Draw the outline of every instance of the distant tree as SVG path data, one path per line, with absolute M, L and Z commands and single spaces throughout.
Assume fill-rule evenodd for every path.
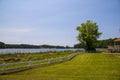
M 76 44 L 75 43 L 74 48 L 83 48 L 83 45 L 80 43 Z
M 1 42 L 0 43 L 0 48 L 5 48 L 5 43 Z
M 108 46 L 113 46 L 114 44 L 114 40 L 118 39 L 116 38 L 108 38 L 110 39 L 97 40 L 95 46 L 97 48 L 108 48 Z M 74 48 L 83 48 L 83 45 L 80 43 L 76 44 L 75 43 Z
M 79 43 L 83 44 L 84 48 L 87 52 L 92 52 L 96 50 L 95 48 L 95 44 L 97 40 L 98 37 L 99 39 L 99 37 L 102 33 L 98 31 L 98 27 L 97 23 L 93 22 L 89 20 L 86 21 L 88 22 L 83 23 L 79 26 L 77 26 L 77 31 L 78 29 L 79 33 L 77 37 L 77 39 L 81 42 Z
M 70 48 L 67 44 L 65 48 Z

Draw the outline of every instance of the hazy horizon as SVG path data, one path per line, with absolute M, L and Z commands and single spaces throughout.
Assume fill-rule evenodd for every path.
M 76 36 L 78 35 L 78 31 L 76 31 L 76 27 L 82 23 L 88 21 L 86 20 L 91 20 L 99 25 L 99 31 L 103 33 L 102 36 L 98 39 L 106 39 L 111 38 L 120 37 L 120 1 L 118 0 L 89 0 L 91 1 L 85 0 L 0 0 L 0 41 L 4 42 L 8 44 L 27 44 L 40 45 L 47 44 L 49 45 L 72 46 L 77 43 L 78 43 Z

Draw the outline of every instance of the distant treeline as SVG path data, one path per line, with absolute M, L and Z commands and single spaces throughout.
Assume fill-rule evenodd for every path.
M 36 45 L 22 44 L 5 44 L 4 42 L 0 42 L 0 48 L 72 48 L 74 47 L 65 46 L 67 47 L 62 46 L 58 46 L 48 45 Z M 97 41 L 95 45 L 97 49 L 98 48 L 107 48 L 109 44 L 110 45 L 114 45 L 114 40 L 117 38 L 109 38 L 111 39 L 99 40 Z M 76 44 L 75 43 L 74 48 L 83 48 L 83 45 L 79 43 L 80 44 Z
M 71 48 L 67 46 L 66 47 L 62 46 L 58 46 L 48 45 L 35 45 L 23 44 L 5 44 L 4 42 L 0 42 L 0 48 Z
M 109 39 L 101 40 L 97 40 L 96 44 L 95 45 L 96 48 L 107 48 L 109 44 L 110 45 L 114 45 L 114 40 L 118 38 L 111 38 Z M 83 44 L 79 43 L 80 44 L 76 44 L 75 43 L 74 48 L 83 48 Z

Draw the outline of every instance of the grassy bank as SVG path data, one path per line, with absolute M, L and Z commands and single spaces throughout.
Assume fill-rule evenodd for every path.
M 56 51 L 58 52 L 55 51 L 53 52 L 46 52 L 32 53 L 22 53 L 8 54 L 0 54 L 0 63 L 6 63 L 19 62 L 33 61 L 37 60 L 41 60 L 45 59 L 54 58 L 60 57 L 67 56 L 71 54 L 77 52 L 75 51 L 58 51 L 60 52 Z
M 113 55 L 115 54 L 109 54 L 91 53 L 93 54 L 87 53 L 89 54 L 82 54 L 78 56 L 72 60 L 71 61 L 60 64 L 55 65 L 51 66 L 44 67 L 40 68 L 33 69 L 26 71 L 21 72 L 7 75 L 0 75 L 0 80 L 120 80 L 120 59 L 118 55 L 117 54 Z

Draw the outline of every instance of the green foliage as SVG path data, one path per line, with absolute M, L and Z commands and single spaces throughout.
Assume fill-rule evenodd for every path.
M 0 48 L 5 48 L 5 43 L 1 42 L 0 43 Z
M 36 45 L 24 44 L 5 44 L 6 47 L 4 48 L 66 48 L 63 46 L 59 46 L 47 45 Z
M 48 45 L 36 45 L 24 44 L 5 44 L 4 42 L 0 42 L 0 48 L 71 48 L 69 46 L 63 47 L 65 46 L 60 46 Z
M 25 71 L 11 74 L 5 75 L 0 75 L 0 80 L 17 80 L 15 79 L 20 80 L 120 80 L 120 59 L 119 57 L 120 55 L 116 54 L 98 54 L 95 53 L 91 54 L 82 54 L 74 58 L 73 60 L 63 63 L 51 66 L 43 67 L 38 68 Z
M 74 48 L 83 48 L 83 45 L 80 43 L 76 44 L 75 43 Z
M 99 39 L 99 37 L 102 33 L 98 31 L 98 25 L 96 23 L 89 20 L 85 23 L 82 23 L 81 25 L 77 27 L 77 29 L 79 32 L 77 39 L 78 39 L 83 46 L 84 46 L 85 50 L 89 52 L 90 51 L 95 51 L 95 44 L 97 40 L 98 37 Z
M 109 38 L 111 39 L 98 40 L 97 41 L 95 45 L 96 48 L 107 48 L 108 46 L 109 45 L 113 46 L 114 44 L 114 40 L 118 38 Z M 83 45 L 80 43 L 76 44 L 75 43 L 74 48 L 83 48 Z
M 98 48 L 107 48 L 109 44 L 110 45 L 114 45 L 114 40 L 117 38 L 113 38 L 113 40 L 111 37 L 110 39 L 100 40 L 97 41 L 96 46 Z

